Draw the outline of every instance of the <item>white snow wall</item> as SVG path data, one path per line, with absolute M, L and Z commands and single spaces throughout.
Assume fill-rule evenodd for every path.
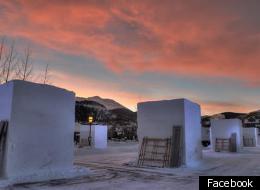
M 108 148 L 107 147 L 107 126 L 103 125 L 95 125 L 94 132 L 94 144 L 95 148 L 100 149 Z
M 75 111 L 75 94 L 66 90 L 51 86 L 22 81 L 15 80 L 0 86 L 0 120 L 5 119 L 9 120 L 9 124 L 7 140 L 7 151 L 5 157 L 5 167 L 4 176 L 0 176 L 0 177 L 13 178 L 21 176 L 27 176 L 40 173 L 42 174 L 55 171 L 66 171 L 66 169 L 70 170 L 73 165 L 73 139 Z
M 1 85 L 0 86 L 0 120 L 7 120 L 10 118 L 11 112 L 11 105 L 10 107 L 12 100 L 11 95 L 13 90 L 12 85 L 5 86 Z M 1 162 L 0 165 L 0 178 L 5 175 L 6 161 L 6 154 L 4 154 L 4 152 L 6 153 L 6 148 L 3 149 L 5 150 L 1 150 L 0 155 L 2 164 Z
M 199 105 L 190 101 L 186 99 L 175 99 L 173 100 L 154 101 L 148 102 L 138 103 L 138 110 L 137 114 L 138 128 L 137 132 L 140 145 L 142 144 L 142 140 L 145 136 L 153 138 L 170 138 L 172 134 L 172 128 L 175 126 L 183 126 L 183 149 L 183 164 L 189 165 L 193 165 L 202 158 L 201 135 L 201 113 Z
M 108 129 L 107 125 L 92 125 L 91 129 L 92 143 L 93 147 L 99 149 L 103 149 L 107 148 L 107 143 L 108 137 L 107 139 L 108 133 Z M 88 139 L 90 130 L 90 126 L 89 125 L 85 125 L 79 124 L 77 122 L 76 127 L 76 131 L 80 132 L 80 138 L 83 139 Z
M 236 139 L 237 151 L 239 152 L 243 146 L 242 126 L 242 124 L 241 120 L 237 119 L 217 119 L 219 120 L 212 119 L 211 122 L 211 126 L 210 131 L 212 150 L 216 151 L 215 150 L 215 144 L 216 138 L 230 138 L 232 133 L 236 133 Z

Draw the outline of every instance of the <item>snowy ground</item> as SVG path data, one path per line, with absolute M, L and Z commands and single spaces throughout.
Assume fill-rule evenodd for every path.
M 87 148 L 76 149 L 75 154 L 75 162 L 76 164 L 88 167 L 92 170 L 92 174 L 85 177 L 68 180 L 55 180 L 46 182 L 31 184 L 22 184 L 7 188 L 5 189 L 14 190 L 71 190 L 69 189 L 78 190 L 115 190 L 119 189 L 130 190 L 134 189 L 147 190 L 155 190 L 162 189 L 166 190 L 193 189 L 199 189 L 199 175 L 260 175 L 260 167 L 259 163 L 260 157 L 260 147 L 254 148 L 246 148 L 240 153 L 216 153 L 209 150 L 203 150 L 203 161 L 197 166 L 193 168 L 188 168 L 184 167 L 176 169 L 137 168 L 127 163 L 133 163 L 137 157 L 137 151 L 138 147 L 137 143 L 129 142 L 111 142 L 107 150 L 95 150 Z

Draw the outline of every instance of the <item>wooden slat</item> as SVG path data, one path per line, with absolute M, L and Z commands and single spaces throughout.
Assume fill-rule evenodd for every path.
M 8 121 L 1 121 L 0 124 L 0 177 L 2 177 L 4 173 L 4 163 L 6 148 L 7 135 L 8 129 Z
M 171 167 L 179 167 L 182 163 L 182 157 L 182 127 L 180 126 L 174 126 L 173 129 L 172 133 L 171 150 L 171 161 L 170 163 Z
M 216 152 L 225 151 L 230 151 L 230 139 L 218 138 L 216 138 L 215 145 L 215 150 Z
M 255 146 L 254 139 L 253 138 L 245 137 L 243 135 L 243 145 L 246 147 L 251 147 Z
M 6 140 L 7 132 L 8 122 L 6 121 L 1 121 L 0 124 L 0 151 L 1 151 L 3 147 L 2 147 L 4 144 Z
M 236 133 L 232 133 L 231 135 L 230 142 L 230 151 L 233 152 L 237 152 L 237 146 L 236 142 L 237 134 Z
M 142 165 L 151 166 L 165 167 L 169 166 L 169 160 L 170 156 L 168 155 L 169 153 L 169 146 L 171 146 L 170 139 L 160 139 L 144 137 L 141 145 L 138 160 L 138 166 L 144 166 Z

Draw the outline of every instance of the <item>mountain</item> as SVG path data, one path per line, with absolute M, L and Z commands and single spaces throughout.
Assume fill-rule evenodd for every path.
M 252 117 L 252 116 L 257 119 L 260 119 L 260 110 L 258 110 L 256 111 L 251 112 L 246 116 L 248 117 Z
M 98 96 L 95 96 L 86 98 L 78 97 L 76 99 L 77 101 L 81 101 L 86 100 L 96 102 L 106 107 L 106 109 L 110 110 L 117 109 L 122 109 L 120 108 L 129 109 L 125 107 L 119 103 L 111 99 L 105 99 Z
M 123 108 L 119 108 L 111 110 L 111 113 L 115 115 L 118 120 L 130 120 L 135 121 L 137 117 L 137 113 L 136 112 L 132 112 L 131 110 Z
M 210 125 L 210 120 L 213 119 L 239 119 L 243 121 L 245 119 L 249 117 L 259 118 L 260 120 L 260 110 L 256 111 L 248 113 L 244 113 L 228 112 L 224 112 L 216 114 L 209 116 L 208 115 L 202 116 L 201 121 L 203 126 L 205 127 L 209 127 Z
M 82 99 L 81 101 L 77 101 L 78 103 L 78 105 L 86 106 L 87 107 L 91 107 L 99 109 L 105 109 L 107 108 L 103 105 L 97 102 L 88 100 L 87 99 L 85 100 Z
M 98 96 L 86 98 L 78 97 L 77 96 L 76 101 L 75 114 L 76 122 L 82 123 L 86 123 L 88 115 L 93 115 L 95 123 L 104 124 L 108 125 L 109 129 L 109 138 L 123 138 L 132 139 L 137 137 L 136 131 L 137 129 L 137 113 L 130 110 L 119 103 L 111 99 L 105 99 Z
M 222 113 L 211 115 L 213 116 L 209 116 L 213 119 L 232 119 L 236 118 L 243 119 L 246 115 L 247 117 L 247 113 L 243 113 L 229 112 L 222 112 Z

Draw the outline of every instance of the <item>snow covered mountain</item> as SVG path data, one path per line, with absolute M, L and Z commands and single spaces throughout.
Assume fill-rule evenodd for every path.
M 111 99 L 105 99 L 98 96 L 95 96 L 86 98 L 78 97 L 76 99 L 77 101 L 81 101 L 86 100 L 96 102 L 106 107 L 106 109 L 110 110 L 117 109 L 129 109 L 125 107 L 119 103 Z
M 109 138 L 123 138 L 132 139 L 137 137 L 136 131 L 137 129 L 137 113 L 130 110 L 119 103 L 111 99 L 104 99 L 96 96 L 88 98 L 77 97 L 76 100 L 75 114 L 76 122 L 82 123 L 86 123 L 87 117 L 91 114 L 94 118 L 94 123 L 103 123 L 109 126 L 109 130 L 109 135 L 108 133 Z

